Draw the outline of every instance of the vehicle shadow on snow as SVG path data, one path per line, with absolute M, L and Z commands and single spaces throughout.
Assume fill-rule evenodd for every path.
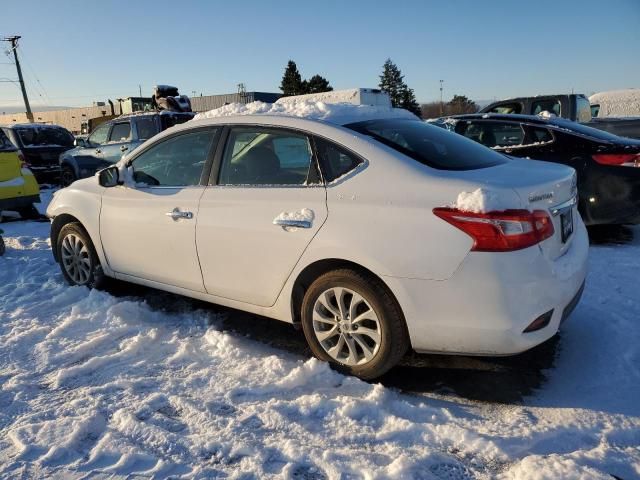
M 446 396 L 454 395 L 471 400 L 495 403 L 521 403 L 523 399 L 542 386 L 546 379 L 544 371 L 552 367 L 560 339 L 556 336 L 543 344 L 525 353 L 511 357 L 474 357 L 435 355 L 409 353 L 399 365 L 377 380 L 384 385 L 409 393 L 419 394 L 432 393 Z M 134 297 L 145 300 L 152 309 L 178 313 L 201 309 L 223 314 L 221 328 L 230 333 L 245 337 L 304 358 L 312 356 L 301 330 L 297 330 L 288 324 L 274 320 L 154 289 L 118 281 L 110 281 L 104 290 L 118 297 Z
M 622 225 L 599 225 L 588 227 L 588 233 L 591 246 L 592 245 L 608 245 L 606 244 L 621 245 L 628 244 L 634 242 L 634 231 L 629 227 Z

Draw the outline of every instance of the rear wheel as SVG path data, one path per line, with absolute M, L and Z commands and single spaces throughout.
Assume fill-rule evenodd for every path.
M 79 223 L 69 223 L 62 227 L 58 235 L 57 248 L 58 258 L 63 275 L 66 281 L 71 285 L 86 286 L 90 288 L 98 288 L 104 283 L 104 275 L 97 254 L 89 236 Z
M 63 165 L 61 172 L 61 186 L 66 187 L 72 184 L 77 178 L 72 168 L 67 165 Z
M 366 379 L 377 378 L 397 364 L 409 347 L 409 340 L 403 315 L 398 304 L 386 287 L 377 278 L 348 269 L 341 269 L 324 274 L 314 281 L 305 294 L 302 304 L 302 324 L 305 336 L 314 355 L 322 360 L 329 362 L 339 370 Z

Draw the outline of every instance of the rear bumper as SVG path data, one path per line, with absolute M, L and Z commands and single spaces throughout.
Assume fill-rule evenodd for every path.
M 496 254 L 479 252 L 470 253 L 455 274 L 448 280 L 438 281 L 385 277 L 386 281 L 398 299 L 405 315 L 413 349 L 422 352 L 474 355 L 513 355 L 530 349 L 552 337 L 578 303 L 587 273 L 588 237 L 583 222 L 578 221 L 570 249 L 554 262 L 546 259 L 537 246 L 514 252 Z M 527 333 L 522 332 L 534 319 L 553 310 L 549 323 L 541 329 Z

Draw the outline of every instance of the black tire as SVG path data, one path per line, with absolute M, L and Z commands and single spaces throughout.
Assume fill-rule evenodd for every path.
M 73 286 L 79 285 L 97 289 L 102 287 L 105 281 L 105 277 L 98 257 L 94 246 L 89 236 L 80 223 L 72 222 L 63 226 L 58 235 L 56 246 L 57 256 L 63 276 L 68 283 Z M 86 248 L 86 254 L 82 256 L 88 261 L 88 272 L 86 278 L 82 276 L 74 278 L 70 273 L 65 266 L 65 262 L 63 259 L 63 243 L 68 236 L 74 236 L 79 239 Z
M 16 209 L 17 213 L 24 219 L 32 220 L 41 218 L 42 216 L 33 204 L 29 206 Z
M 3 256 L 6 250 L 5 244 L 3 239 L 1 235 L 0 236 L 0 256 Z
M 403 314 L 396 300 L 386 286 L 378 278 L 349 269 L 340 269 L 323 274 L 314 281 L 307 290 L 303 298 L 301 310 L 302 327 L 307 341 L 312 352 L 317 358 L 328 362 L 339 371 L 367 380 L 378 378 L 398 363 L 407 351 L 410 345 L 409 338 Z M 356 293 L 362 297 L 377 316 L 379 327 L 379 340 L 376 353 L 368 360 L 363 358 L 361 363 L 349 365 L 338 360 L 330 355 L 321 344 L 315 333 L 313 315 L 316 302 L 323 293 L 334 288 L 345 288 Z M 351 326 L 350 334 L 345 335 L 351 339 L 351 333 L 355 337 L 358 332 Z M 358 352 L 363 353 L 363 349 L 357 346 Z
M 62 187 L 66 187 L 72 184 L 77 178 L 74 171 L 71 167 L 67 165 L 63 165 L 61 170 L 60 179 L 60 183 Z

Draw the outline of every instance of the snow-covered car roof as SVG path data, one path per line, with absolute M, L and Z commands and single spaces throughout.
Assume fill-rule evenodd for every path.
M 200 120 L 224 117 L 257 115 L 274 116 L 282 116 L 302 118 L 310 120 L 318 120 L 338 125 L 344 125 L 357 122 L 377 119 L 394 118 L 418 120 L 416 116 L 407 110 L 395 108 L 365 105 L 356 105 L 348 103 L 327 103 L 319 101 L 305 100 L 282 103 L 268 103 L 257 101 L 248 104 L 232 103 L 216 109 L 201 113 L 195 116 L 194 121 Z
M 65 128 L 59 125 L 39 123 L 14 123 L 12 124 L 5 124 L 0 126 L 6 128 L 55 128 L 67 130 Z

